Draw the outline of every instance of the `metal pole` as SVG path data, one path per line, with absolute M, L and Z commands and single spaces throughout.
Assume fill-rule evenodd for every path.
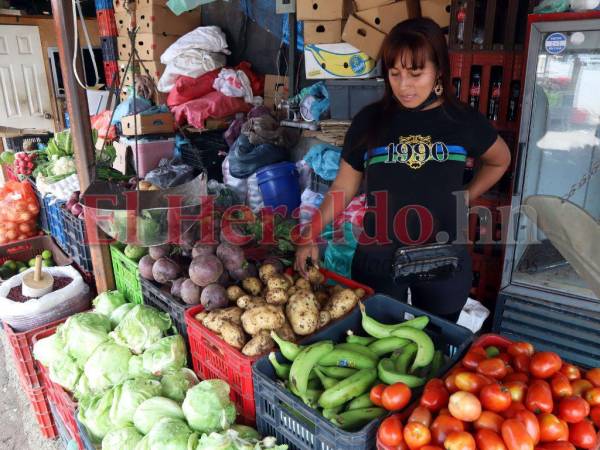
M 91 127 L 86 92 L 77 84 L 72 65 L 74 46 L 78 46 L 78 42 L 74 42 L 74 29 L 76 22 L 73 13 L 71 0 L 52 0 L 52 10 L 59 51 L 60 63 L 70 120 L 76 166 L 81 190 L 85 191 L 94 179 L 95 151 L 91 131 Z M 90 248 L 97 291 L 103 292 L 114 288 L 114 280 L 109 249 L 106 245 L 92 244 Z M 76 68 L 81 77 L 84 73 L 82 67 L 81 58 L 77 58 Z M 97 225 L 86 220 L 86 229 Z M 99 229 L 98 236 L 105 236 Z
M 296 77 L 296 43 L 297 39 L 296 34 L 297 27 L 296 14 L 292 13 L 288 15 L 289 29 L 289 47 L 288 64 L 289 97 L 296 95 L 296 86 L 297 82 Z

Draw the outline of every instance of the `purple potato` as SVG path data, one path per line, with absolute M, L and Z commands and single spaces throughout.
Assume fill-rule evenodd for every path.
M 167 257 L 162 257 L 154 262 L 152 269 L 152 274 L 155 280 L 156 281 L 162 284 L 175 280 L 179 276 L 180 272 L 180 268 L 178 264 L 174 261 Z
M 171 291 L 170 290 L 171 295 L 178 297 L 181 297 L 181 289 L 182 283 L 187 279 L 184 277 L 180 277 L 172 282 Z
M 204 287 L 210 284 L 217 282 L 223 273 L 223 265 L 217 257 L 213 255 L 202 255 L 193 259 L 189 268 L 189 276 L 192 281 L 200 287 Z
M 187 304 L 192 305 L 196 305 L 200 303 L 201 299 L 201 289 L 198 285 L 194 284 L 192 280 L 186 278 L 181 285 L 181 299 Z
M 169 256 L 171 249 L 171 248 L 170 244 L 164 244 L 160 245 L 154 246 L 149 247 L 148 252 L 148 253 L 155 261 L 160 259 L 161 258 Z
M 229 276 L 236 281 L 241 281 L 246 278 L 251 277 L 258 277 L 258 271 L 255 264 L 249 262 L 245 262 L 241 267 L 229 271 Z
M 217 248 L 216 253 L 217 257 L 222 261 L 225 267 L 229 270 L 234 270 L 241 267 L 245 262 L 244 252 L 241 247 L 226 243 L 221 243 Z
M 192 249 L 192 258 L 195 258 L 199 256 L 208 255 L 213 255 L 215 254 L 215 250 L 217 246 L 213 244 L 205 244 L 200 241 L 199 241 L 194 244 L 194 245 Z
M 227 307 L 228 301 L 225 288 L 218 284 L 208 284 L 202 291 L 200 298 L 201 303 L 208 312 L 214 309 Z
M 154 260 L 148 255 L 144 255 L 139 261 L 138 265 L 141 276 L 145 279 L 154 281 L 153 270 Z

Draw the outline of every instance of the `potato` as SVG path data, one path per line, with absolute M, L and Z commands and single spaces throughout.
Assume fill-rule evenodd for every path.
M 264 283 L 266 283 L 269 278 L 273 276 L 278 274 L 278 270 L 277 267 L 273 264 L 264 264 L 266 265 L 262 265 L 259 269 L 259 276 L 260 280 Z
M 260 294 L 263 287 L 260 280 L 258 278 L 254 277 L 247 277 L 249 278 L 245 278 L 242 282 L 243 289 L 247 292 L 255 296 Z
M 317 330 L 319 319 L 319 311 L 317 302 L 315 296 L 310 292 L 302 290 L 296 293 L 289 298 L 286 308 L 286 315 L 293 329 L 294 333 L 303 336 L 311 334 Z
M 288 299 L 288 294 L 284 289 L 278 288 L 274 288 L 276 289 L 269 290 L 266 295 L 266 302 L 270 304 L 282 305 L 286 303 Z
M 283 326 L 276 330 L 275 331 L 279 337 L 287 341 L 291 342 L 295 342 L 297 338 L 290 325 L 288 321 L 286 320 Z
M 331 287 L 330 286 L 329 291 L 330 295 L 332 296 L 338 292 L 342 291 L 344 289 L 343 286 L 339 285 L 335 285 Z
M 310 283 L 307 279 L 301 278 L 299 278 L 296 282 L 295 284 L 296 288 L 301 289 L 308 290 L 312 290 L 312 287 Z
M 235 324 L 241 325 L 241 316 L 244 311 L 238 307 L 235 306 L 226 308 L 220 310 L 220 317 L 224 320 L 230 321 Z
M 355 295 L 359 298 L 359 300 L 364 298 L 366 294 L 366 292 L 364 289 L 360 288 L 354 290 Z
M 199 322 L 202 322 L 207 315 L 208 317 L 209 312 L 204 310 L 204 311 L 201 312 L 195 315 L 195 319 Z
M 319 319 L 318 328 L 320 329 L 327 325 L 331 320 L 331 316 L 329 312 L 327 311 L 320 311 L 319 314 Z
M 275 330 L 281 328 L 285 322 L 285 315 L 280 307 L 273 305 L 263 305 L 245 311 L 242 315 L 241 319 L 244 330 L 249 334 L 253 336 L 264 330 Z
M 329 302 L 325 308 L 330 314 L 332 319 L 337 319 L 343 316 L 350 311 L 355 307 L 359 300 L 353 290 L 349 289 L 343 289 L 336 293 L 331 297 Z
M 283 274 L 283 276 L 288 280 L 289 286 L 293 286 L 295 284 L 295 280 L 293 276 L 287 273 Z
M 297 289 L 295 286 L 290 287 L 287 291 L 288 297 L 296 293 Z
M 241 324 L 241 316 L 243 312 L 242 308 L 234 307 L 230 307 L 228 308 L 214 310 L 207 314 L 203 319 L 202 324 L 210 330 L 216 333 L 220 333 L 221 331 L 222 324 L 227 321 L 239 325 Z
M 313 285 L 318 285 L 322 284 L 325 280 L 325 279 L 324 275 L 320 272 L 318 268 L 314 266 L 311 266 L 308 270 L 308 281 Z
M 241 350 L 245 346 L 246 342 L 246 337 L 243 330 L 241 326 L 226 320 L 224 320 L 221 326 L 220 334 L 224 341 L 231 346 L 239 350 Z
M 246 293 L 238 286 L 237 285 L 233 285 L 228 287 L 226 291 L 227 295 L 227 297 L 231 302 L 235 302 Z
M 243 348 L 242 353 L 247 356 L 256 356 L 261 355 L 275 348 L 275 343 L 271 337 L 269 331 L 263 330 L 247 342 Z
M 268 290 L 281 289 L 286 290 L 292 286 L 284 276 L 278 275 L 272 275 L 267 281 L 267 288 Z
M 315 294 L 317 302 L 319 303 L 319 309 L 320 309 L 324 308 L 327 304 L 329 300 L 329 296 L 326 292 L 322 291 L 320 291 Z
M 267 304 L 263 297 L 257 297 L 245 295 L 237 299 L 237 306 L 243 309 L 250 309 Z

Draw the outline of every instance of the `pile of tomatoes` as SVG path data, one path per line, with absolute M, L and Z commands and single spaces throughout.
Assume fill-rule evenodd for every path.
M 562 361 L 555 352 L 536 352 L 530 343 L 522 342 L 508 343 L 502 350 L 495 346 L 471 348 L 461 362 L 450 371 L 444 379 L 432 379 L 426 385 L 418 405 L 409 416 L 397 414 L 385 418 L 378 431 L 378 449 L 383 450 L 476 450 L 556 450 L 595 449 L 600 443 L 598 432 L 600 425 L 600 367 L 584 372 L 575 366 Z

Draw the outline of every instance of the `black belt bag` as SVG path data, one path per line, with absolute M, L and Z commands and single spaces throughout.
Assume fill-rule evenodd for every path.
M 438 281 L 450 278 L 456 271 L 459 265 L 459 254 L 458 250 L 455 246 L 447 244 L 435 244 L 431 245 L 398 248 L 395 253 L 392 269 L 394 283 L 403 284 L 408 284 L 419 281 Z

